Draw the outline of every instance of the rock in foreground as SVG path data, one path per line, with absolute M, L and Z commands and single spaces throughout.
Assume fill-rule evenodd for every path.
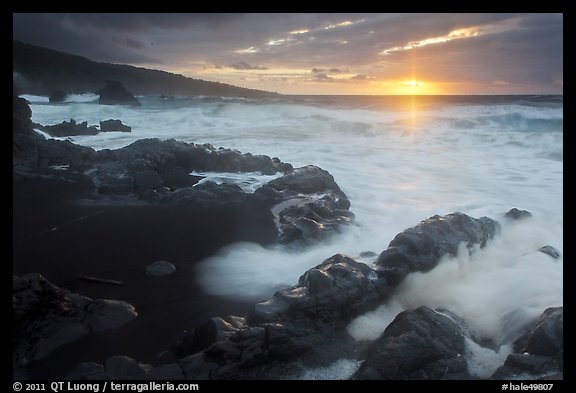
M 41 359 L 60 346 L 74 341 L 92 332 L 96 332 L 119 327 L 133 319 L 138 315 L 134 308 L 129 304 L 123 301 L 113 300 L 91 299 L 58 287 L 51 283 L 38 273 L 31 273 L 21 276 L 13 276 L 13 307 L 14 329 L 13 343 L 14 347 L 13 356 L 13 363 L 15 367 L 25 366 L 32 361 Z
M 429 380 L 452 379 L 470 379 L 465 356 L 465 334 L 461 327 L 463 323 L 456 323 L 454 315 L 446 315 L 426 307 L 420 307 L 412 311 L 404 311 L 398 314 L 394 320 L 385 330 L 381 337 L 372 344 L 367 357 L 358 371 L 354 374 L 353 379 L 406 379 Z
M 269 300 L 257 303 L 248 318 L 234 316 L 214 317 L 187 334 L 171 351 L 179 361 L 160 366 L 136 379 L 154 375 L 176 378 L 181 375 L 187 380 L 220 379 L 274 379 L 293 378 L 303 361 L 326 366 L 343 359 L 349 359 L 362 364 L 351 379 L 469 379 L 488 378 L 493 369 L 478 371 L 471 356 L 476 347 L 488 352 L 495 349 L 482 347 L 483 342 L 460 316 L 445 310 L 435 310 L 425 307 L 400 312 L 376 341 L 353 341 L 346 329 L 352 318 L 387 302 L 402 278 L 389 281 L 378 264 L 375 269 L 346 256 L 337 254 L 304 273 L 295 286 L 275 293 Z M 497 233 L 498 223 L 486 217 L 476 219 L 460 213 L 453 213 L 442 217 L 434 216 L 397 235 L 388 249 L 400 249 L 407 257 L 396 261 L 395 268 L 411 271 L 427 271 L 436 266 L 442 257 L 467 248 L 469 252 L 485 245 Z M 563 326 L 562 309 L 548 309 L 527 333 L 514 343 L 514 352 L 492 378 L 563 378 Z M 103 365 L 85 365 L 86 375 L 102 375 Z M 412 262 L 420 257 L 424 262 L 419 265 Z
M 547 379 L 563 379 L 563 307 L 552 307 L 545 310 L 527 333 L 514 342 L 515 353 L 509 355 L 504 364 L 493 374 L 492 379 Z

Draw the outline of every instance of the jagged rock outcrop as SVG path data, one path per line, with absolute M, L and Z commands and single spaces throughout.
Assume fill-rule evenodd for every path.
M 249 320 L 255 322 L 272 322 L 286 320 L 313 318 L 319 321 L 331 322 L 343 319 L 347 320 L 376 306 L 391 293 L 391 288 L 385 280 L 379 280 L 372 268 L 351 258 L 337 254 L 303 274 L 300 278 L 297 286 L 277 292 L 270 300 L 256 304 Z
M 429 218 L 413 228 L 408 229 L 397 235 L 390 243 L 387 249 L 380 254 L 376 263 L 376 269 L 379 276 L 384 278 L 390 283 L 395 285 L 405 278 L 409 273 L 417 271 L 427 272 L 436 266 L 440 258 L 445 255 L 457 255 L 459 244 L 464 244 L 469 250 L 474 244 L 484 248 L 487 241 L 495 236 L 500 226 L 496 221 L 486 217 L 476 219 L 461 213 L 452 213 L 442 217 L 437 215 Z
M 83 135 L 94 135 L 98 134 L 99 130 L 94 126 L 88 127 L 87 120 L 81 123 L 77 123 L 75 119 L 70 119 L 70 121 L 63 121 L 62 123 L 54 125 L 47 125 L 42 127 L 42 130 L 51 136 L 56 137 L 74 136 Z
M 123 132 L 131 132 L 131 127 L 123 124 L 121 120 L 115 119 L 108 119 L 110 120 L 106 120 L 100 121 L 100 131 L 103 132 L 112 132 L 116 131 Z
M 532 217 L 532 215 L 529 211 L 523 210 L 521 210 L 517 208 L 511 208 L 504 216 L 505 218 L 511 220 L 521 220 Z
M 99 90 L 97 94 L 100 96 L 99 100 L 99 104 L 108 105 L 123 105 L 140 106 L 141 104 L 139 100 L 131 93 L 127 91 L 125 87 L 118 81 L 108 81 L 105 87 Z

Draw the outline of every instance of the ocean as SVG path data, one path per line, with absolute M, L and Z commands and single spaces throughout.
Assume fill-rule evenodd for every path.
M 257 302 L 270 297 L 275 290 L 296 284 L 300 275 L 334 254 L 343 253 L 370 265 L 376 257 L 360 257 L 361 252 L 371 251 L 378 255 L 398 233 L 433 215 L 460 212 L 476 217 L 487 216 L 502 222 L 502 233 L 484 249 L 445 259 L 431 272 L 411 274 L 400 286 L 391 300 L 378 309 L 357 318 L 348 327 L 349 334 L 357 340 L 375 340 L 399 311 L 423 305 L 445 308 L 463 317 L 481 335 L 496 344 L 493 352 L 470 346 L 470 364 L 478 376 L 489 375 L 495 364 L 502 364 L 509 350 L 504 344 L 517 334 L 523 323 L 537 317 L 546 307 L 563 305 L 563 258 L 556 260 L 535 250 L 549 243 L 563 254 L 563 96 L 287 96 L 264 100 L 206 97 L 160 100 L 158 96 L 140 97 L 142 107 L 99 106 L 95 95 L 71 95 L 65 103 L 50 104 L 46 97 L 24 96 L 31 102 L 32 120 L 43 125 L 54 124 L 70 119 L 94 125 L 105 119 L 118 119 L 133 128 L 131 133 L 109 132 L 91 136 L 60 138 L 97 149 L 122 147 L 142 138 L 174 139 L 278 157 L 296 167 L 313 164 L 329 171 L 351 201 L 355 224 L 324 243 L 300 250 L 280 246 L 264 247 L 250 243 L 231 244 L 198 265 L 198 280 L 206 292 L 213 295 Z M 508 223 L 501 218 L 512 207 L 529 210 L 534 215 L 530 220 Z M 245 178 L 234 176 L 249 188 L 259 181 L 258 174 L 250 174 Z M 207 174 L 220 178 L 233 175 Z

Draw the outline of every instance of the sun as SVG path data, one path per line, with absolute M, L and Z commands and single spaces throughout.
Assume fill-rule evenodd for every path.
M 415 80 L 407 80 L 409 81 L 404 81 L 401 83 L 403 86 L 414 87 L 418 87 L 423 85 L 423 83 Z

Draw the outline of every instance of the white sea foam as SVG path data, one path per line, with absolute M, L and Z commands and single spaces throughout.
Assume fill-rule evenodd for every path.
M 467 365 L 470 375 L 483 379 L 489 378 L 505 361 L 507 357 L 512 351 L 512 344 L 507 344 L 502 346 L 496 351 L 479 345 L 470 339 L 466 338 L 465 340 Z
M 95 94 L 88 93 L 86 94 L 70 94 L 66 96 L 64 102 L 69 103 L 82 103 L 97 102 L 99 98 L 99 95 Z
M 250 193 L 254 192 L 254 191 L 270 181 L 275 179 L 283 175 L 283 173 L 279 172 L 273 175 L 265 175 L 259 172 L 244 172 L 240 173 L 224 172 L 193 172 L 189 175 L 204 177 L 195 185 L 199 185 L 209 181 L 217 184 L 221 184 L 225 183 L 238 185 L 243 191 Z
M 311 368 L 304 369 L 304 371 L 299 375 L 297 379 L 306 380 L 345 380 L 349 378 L 360 368 L 362 361 L 351 359 L 339 359 L 330 365 L 325 367 Z
M 45 96 L 29 95 L 21 95 L 20 97 L 25 99 L 32 104 L 44 103 L 48 103 L 49 102 L 49 98 Z

